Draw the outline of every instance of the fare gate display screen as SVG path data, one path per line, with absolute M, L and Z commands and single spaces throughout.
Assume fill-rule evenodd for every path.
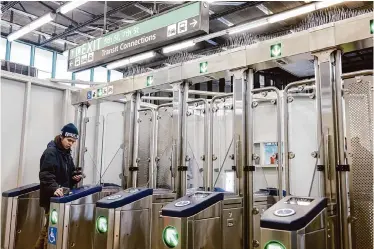
M 287 201 L 284 203 L 289 204 L 304 206 L 307 206 L 311 204 L 314 200 L 315 199 L 309 198 L 303 198 L 293 197 L 291 198 Z

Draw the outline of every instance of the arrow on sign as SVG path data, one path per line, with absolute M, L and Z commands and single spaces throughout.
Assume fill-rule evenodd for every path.
M 171 245 L 175 245 L 174 246 L 178 244 L 177 234 L 175 230 L 173 229 L 168 229 L 166 232 L 165 238 L 167 242 Z
M 197 23 L 197 20 L 195 19 L 194 18 L 192 23 L 189 24 L 194 27 L 195 27 Z

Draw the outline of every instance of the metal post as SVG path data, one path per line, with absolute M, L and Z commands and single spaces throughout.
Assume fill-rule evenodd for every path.
M 138 126 L 139 117 L 140 101 L 141 103 L 140 96 L 140 92 L 137 92 L 134 97 L 135 97 L 134 110 L 134 131 L 132 141 L 133 139 L 133 156 L 132 154 L 133 160 L 132 158 L 133 164 L 133 170 L 131 171 L 132 175 L 132 185 L 133 187 L 137 187 L 138 172 L 138 165 L 139 157 L 138 159 L 139 139 L 139 124 Z
M 137 97 L 139 93 L 132 93 L 126 96 L 127 101 L 124 116 L 125 123 L 124 130 L 125 128 L 124 135 L 125 133 L 124 140 L 124 150 L 123 148 L 124 154 L 123 177 L 123 188 L 135 187 L 137 178 L 137 171 L 138 169 L 136 163 L 136 156 L 134 162 L 134 135 L 136 128 L 135 122 L 137 121 L 136 116 L 137 118 L 137 102 L 138 98 Z
M 233 127 L 233 135 L 235 147 L 234 148 L 234 155 L 236 163 L 235 167 L 237 178 L 239 179 L 239 183 L 237 187 L 237 190 L 240 196 L 243 196 L 243 201 L 244 205 L 243 210 L 243 248 L 247 248 L 249 249 L 253 248 L 252 242 L 253 238 L 253 227 L 252 212 L 251 199 L 253 202 L 253 186 L 250 180 L 250 171 L 254 170 L 253 166 L 247 164 L 248 162 L 248 156 L 247 135 L 247 108 L 248 94 L 246 80 L 245 81 L 246 76 L 245 69 L 244 69 L 233 72 L 233 106 L 234 110 Z M 250 71 L 247 76 L 253 78 L 253 71 Z
M 78 129 L 79 129 L 80 139 L 79 137 L 77 149 L 78 153 L 77 155 L 76 153 L 76 158 L 77 162 L 76 167 L 80 167 L 82 168 L 82 172 L 84 175 L 84 155 L 86 151 L 85 143 L 86 135 L 86 127 L 87 121 L 88 121 L 86 117 L 87 113 L 87 105 L 83 102 L 80 106 L 80 121 Z M 83 185 L 83 181 L 82 181 L 78 183 L 78 187 Z
M 331 56 L 331 63 L 333 71 L 332 72 L 334 77 L 333 80 L 333 88 L 335 88 L 334 94 L 335 102 L 335 113 L 334 117 L 336 126 L 335 137 L 336 142 L 337 162 L 337 167 L 339 167 L 338 178 L 338 185 L 339 197 L 338 202 L 339 206 L 340 228 L 342 245 L 341 248 L 344 249 L 349 249 L 350 241 L 350 237 L 348 219 L 348 201 L 347 184 L 348 170 L 341 170 L 342 166 L 347 164 L 345 153 L 345 137 L 343 124 L 344 120 L 343 118 L 342 87 L 342 64 L 341 59 L 342 55 L 340 50 L 336 50 Z
M 315 82 L 316 94 L 317 116 L 317 143 L 318 149 L 317 147 L 318 155 L 318 166 L 316 167 L 322 167 L 322 168 L 319 172 L 319 196 L 322 197 L 326 196 L 325 189 L 325 180 L 326 182 L 325 175 L 326 164 L 325 161 L 325 147 L 324 134 L 322 122 L 322 115 L 321 96 L 321 92 L 320 75 L 318 61 L 317 59 L 314 60 L 315 74 Z
M 51 78 L 55 78 L 56 74 L 56 70 L 57 56 L 57 52 L 55 51 L 53 52 L 52 63 L 52 73 Z
M 172 168 L 173 172 L 176 176 L 174 180 L 174 190 L 177 194 L 177 198 L 183 197 L 186 193 L 187 187 L 187 177 L 186 173 L 188 168 L 186 164 L 187 137 L 186 130 L 186 113 L 187 105 L 186 101 L 188 96 L 188 85 L 185 81 L 181 83 L 175 83 L 173 86 L 173 125 L 172 146 L 173 150 L 172 155 Z
M 26 85 L 24 96 L 23 114 L 22 129 L 21 137 L 20 156 L 17 181 L 17 186 L 21 186 L 23 183 L 23 174 L 26 162 L 26 152 L 28 132 L 29 116 L 30 105 L 31 91 L 31 82 L 27 82 Z
M 6 52 L 5 59 L 6 61 L 10 61 L 11 46 L 11 41 L 10 43 L 7 39 L 6 44 Z

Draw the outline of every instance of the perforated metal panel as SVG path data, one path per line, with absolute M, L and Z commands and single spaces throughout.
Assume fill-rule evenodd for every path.
M 151 157 L 150 150 L 152 138 L 152 125 L 153 127 L 152 112 L 148 110 L 146 111 L 139 111 L 139 118 L 138 122 L 139 126 L 139 136 L 138 159 L 139 159 L 138 166 L 139 170 L 138 173 L 138 177 L 137 181 L 139 186 L 144 187 L 148 186 L 149 180 L 149 170 Z
M 350 204 L 350 210 L 352 218 L 352 248 L 357 249 L 373 248 L 373 180 L 374 157 L 373 152 L 373 86 L 372 76 L 365 76 L 344 80 L 344 88 L 348 90 L 345 95 L 345 107 L 346 123 L 349 157 L 349 164 L 351 165 Z
M 172 182 L 171 173 L 171 167 L 172 145 L 172 106 L 159 108 L 157 115 L 157 123 L 156 140 L 157 147 L 156 156 L 156 187 L 159 188 L 171 189 L 171 180 Z

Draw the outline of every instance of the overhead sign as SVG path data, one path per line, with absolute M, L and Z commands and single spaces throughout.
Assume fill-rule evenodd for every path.
M 105 97 L 109 95 L 112 95 L 114 91 L 114 87 L 113 85 L 111 86 L 107 86 L 97 89 L 91 90 L 87 92 L 87 100 L 97 99 L 98 98 Z
M 209 10 L 207 2 L 194 2 L 150 18 L 135 24 L 107 34 L 69 50 L 68 71 L 77 71 L 107 63 L 139 53 L 166 45 L 200 34 L 209 32 Z
M 208 70 L 208 62 L 201 62 L 200 65 L 200 73 L 206 73 Z

